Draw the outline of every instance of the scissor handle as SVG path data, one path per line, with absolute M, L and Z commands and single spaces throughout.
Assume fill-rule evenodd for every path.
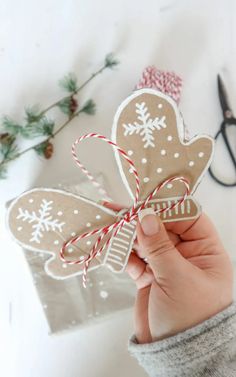
M 228 139 L 226 132 L 226 128 L 229 126 L 235 126 L 236 128 L 236 119 L 232 117 L 233 118 L 226 119 L 223 121 L 219 130 L 216 134 L 215 136 L 215 140 L 217 140 L 220 134 L 222 134 L 223 139 L 226 145 L 226 147 L 228 151 L 232 162 L 235 168 L 235 172 L 236 170 L 236 159 L 233 152 Z M 218 183 L 223 186 L 228 187 L 234 187 L 236 186 L 236 182 L 232 183 L 226 183 L 217 178 L 213 172 L 211 167 L 209 167 L 209 172 L 212 178 Z

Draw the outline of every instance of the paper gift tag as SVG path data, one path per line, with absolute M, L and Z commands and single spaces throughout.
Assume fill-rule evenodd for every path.
M 169 97 L 160 92 L 150 89 L 143 89 L 136 92 L 125 100 L 119 108 L 115 116 L 112 132 L 112 140 L 125 150 L 132 159 L 138 171 L 141 182 L 140 200 L 144 200 L 151 191 L 160 183 L 169 177 L 176 176 L 183 176 L 189 180 L 192 193 L 194 192 L 203 175 L 207 170 L 212 160 L 213 148 L 214 143 L 212 138 L 206 135 L 199 135 L 187 142 L 182 140 L 183 121 L 175 102 Z M 135 181 L 128 163 L 115 151 L 116 158 L 122 179 L 131 197 L 134 198 L 135 188 Z M 158 198 L 165 198 L 179 196 L 183 193 L 184 189 L 183 185 L 179 182 L 168 185 L 158 193 Z
M 144 89 L 136 92 L 124 101 L 119 108 L 115 117 L 112 130 L 112 138 L 133 160 L 140 178 L 140 203 L 144 200 L 156 187 L 160 183 L 173 176 L 183 176 L 190 182 L 191 193 L 195 190 L 211 161 L 213 149 L 213 140 L 207 136 L 197 136 L 187 142 L 182 140 L 180 130 L 183 126 L 182 119 L 174 101 L 166 95 L 151 89 Z M 52 256 L 46 263 L 45 268 L 47 273 L 51 276 L 58 279 L 63 279 L 83 273 L 83 264 L 69 265 L 60 259 L 60 250 L 62 246 L 68 239 L 114 223 L 118 219 L 117 213 L 82 197 L 74 195 L 64 191 L 44 188 L 31 190 L 23 194 L 12 203 L 8 212 L 8 226 L 15 240 L 22 246 L 31 250 L 48 253 Z M 111 242 L 102 253 L 91 261 L 88 269 L 95 269 L 104 264 L 116 272 L 123 271 L 131 251 L 135 235 L 136 221 L 124 225 L 115 237 L 111 234 L 106 235 L 99 246 L 100 248 L 110 236 Z M 185 187 L 179 182 L 174 182 L 166 185 L 148 204 L 157 211 L 169 207 L 171 203 L 177 203 L 184 193 Z M 198 217 L 200 209 L 193 197 L 189 196 L 185 202 L 171 210 L 165 211 L 160 215 L 163 221 L 178 221 Z M 95 235 L 80 240 L 78 244 L 67 248 L 65 258 L 70 261 L 82 260 L 88 256 L 99 235 Z M 115 154 L 121 177 L 132 199 L 135 192 L 135 183 L 133 172 L 128 164 L 115 150 Z

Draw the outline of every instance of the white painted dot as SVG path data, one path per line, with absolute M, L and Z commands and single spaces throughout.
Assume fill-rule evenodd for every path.
M 89 222 L 85 225 L 88 227 L 92 226 L 91 225 L 91 223 Z
M 174 154 L 174 158 L 178 158 L 180 155 L 178 152 Z
M 159 175 L 161 173 L 163 169 L 161 168 L 159 168 L 156 170 Z
M 148 163 L 147 162 L 147 159 L 146 158 L 142 158 L 141 162 L 144 164 Z
M 99 283 L 100 286 L 103 286 L 104 284 L 103 280 L 102 282 L 101 280 Z
M 87 245 L 91 245 L 91 241 L 89 239 L 86 243 Z
M 86 258 L 84 256 L 80 256 L 79 259 L 80 260 L 84 260 Z M 87 279 L 87 281 L 88 281 L 88 280 Z
M 63 212 L 62 211 L 58 211 L 57 214 L 58 216 L 62 216 L 63 214 Z
M 190 167 L 194 166 L 194 161 L 190 161 L 189 164 Z
M 174 186 L 170 183 L 168 185 L 167 183 L 167 188 L 170 189 Z
M 73 237 L 77 234 L 74 232 L 72 232 L 71 235 Z
M 166 150 L 164 149 L 161 150 L 161 154 L 162 156 L 166 155 Z
M 56 245 L 60 244 L 59 243 L 59 240 L 55 240 L 54 243 Z
M 146 176 L 143 180 L 144 184 L 145 183 L 149 182 L 149 178 L 147 177 Z
M 172 141 L 173 137 L 170 135 L 168 135 L 167 139 L 168 141 Z
M 73 252 L 73 248 L 71 247 L 69 247 L 68 250 L 69 253 L 72 253 Z
M 160 109 L 164 106 L 161 104 L 162 103 L 158 104 L 158 108 Z
M 133 152 L 134 151 L 130 150 L 127 152 L 129 156 L 133 155 Z
M 96 218 L 97 220 L 101 219 L 101 215 L 96 215 Z
M 105 299 L 108 297 L 108 292 L 103 290 L 101 291 L 100 292 L 100 296 Z
M 63 263 L 62 266 L 63 268 L 67 268 L 67 264 L 65 263 Z
M 74 214 L 78 214 L 80 212 L 78 210 L 74 210 L 73 212 Z
M 19 231 L 21 231 L 23 229 L 22 226 L 20 226 L 16 229 Z
M 201 159 L 204 155 L 204 153 L 203 152 L 199 152 L 198 155 Z
M 33 198 L 29 199 L 29 203 L 33 203 L 35 201 L 32 199 Z
M 134 172 L 133 168 L 130 168 L 129 170 L 129 174 L 130 172 L 131 174 Z

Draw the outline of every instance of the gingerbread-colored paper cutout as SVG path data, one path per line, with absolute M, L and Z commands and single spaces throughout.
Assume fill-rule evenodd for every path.
M 182 141 L 181 131 L 183 127 L 183 121 L 175 102 L 169 97 L 160 92 L 150 89 L 143 89 L 136 92 L 125 100 L 120 106 L 115 116 L 112 132 L 112 140 L 115 142 L 129 154 L 133 161 L 139 174 L 141 183 L 140 200 L 144 200 L 151 191 L 160 183 L 166 179 L 176 175 L 183 176 L 189 180 L 192 193 L 194 192 L 202 177 L 208 168 L 212 159 L 213 149 L 214 143 L 212 138 L 206 135 L 202 136 L 197 136 L 189 141 Z M 122 179 L 131 197 L 134 198 L 135 186 L 135 181 L 128 163 L 115 151 L 116 160 L 118 164 Z M 167 198 L 181 195 L 185 191 L 183 186 L 179 181 L 174 183 L 162 189 L 158 194 L 158 198 Z
M 112 131 L 112 139 L 123 149 L 128 153 L 134 162 L 140 176 L 140 201 L 144 200 L 157 185 L 172 176 L 183 176 L 190 181 L 191 193 L 195 189 L 211 161 L 213 149 L 213 140 L 207 136 L 198 136 L 187 142 L 182 140 L 181 133 L 182 125 L 182 119 L 174 101 L 162 93 L 149 89 L 144 89 L 136 92 L 121 104 L 115 116 Z M 118 220 L 117 213 L 82 197 L 60 190 L 42 188 L 28 191 L 12 202 L 8 212 L 8 227 L 14 238 L 24 248 L 40 252 L 45 252 L 51 255 L 45 265 L 46 272 L 51 276 L 57 279 L 63 279 L 83 273 L 83 265 L 72 265 L 64 263 L 61 259 L 59 254 L 62 244 L 72 237 L 110 224 Z M 123 271 L 131 251 L 135 235 L 136 221 L 125 225 L 116 236 L 112 238 L 109 245 L 102 254 L 91 261 L 89 270 L 105 265 L 117 273 Z M 159 215 L 163 222 L 177 221 L 196 218 L 200 212 L 200 207 L 191 195 L 180 205 Z M 179 201 L 184 192 L 184 188 L 181 183 L 175 182 L 170 186 L 162 189 L 155 198 L 147 204 L 156 211 L 170 206 L 170 204 Z M 78 245 L 69 247 L 65 256 L 70 260 L 77 260 L 88 255 L 98 236 L 94 235 L 79 241 Z M 115 152 L 121 177 L 131 197 L 135 191 L 135 182 L 127 162 Z M 108 239 L 106 235 L 99 247 Z M 144 127 L 145 121 L 149 126 Z

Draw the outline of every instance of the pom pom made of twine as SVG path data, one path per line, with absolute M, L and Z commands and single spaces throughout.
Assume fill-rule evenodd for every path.
M 165 71 L 157 69 L 155 66 L 149 66 L 144 69 L 141 79 L 134 89 L 149 88 L 157 89 L 173 98 L 177 104 L 179 103 L 181 94 L 182 84 L 182 79 L 177 75 L 173 72 Z
M 64 243 L 60 251 L 60 257 L 63 262 L 71 265 L 82 264 L 84 265 L 83 272 L 83 286 L 86 287 L 87 273 L 90 263 L 93 259 L 102 254 L 103 250 L 107 248 L 111 241 L 126 223 L 130 223 L 137 218 L 140 211 L 147 207 L 148 204 L 157 193 L 165 186 L 169 183 L 176 181 L 183 183 L 185 187 L 185 192 L 179 200 L 164 208 L 155 211 L 156 214 L 166 212 L 182 204 L 186 198 L 190 193 L 190 187 L 189 182 L 184 176 L 175 176 L 168 178 L 159 184 L 157 186 L 147 197 L 143 202 L 139 203 L 140 185 L 140 181 L 138 173 L 133 161 L 127 154 L 126 151 L 121 148 L 115 143 L 104 136 L 96 133 L 89 133 L 78 138 L 72 145 L 72 155 L 76 163 L 87 177 L 92 177 L 91 173 L 89 172 L 79 160 L 76 153 L 76 148 L 79 143 L 86 139 L 95 138 L 102 140 L 110 145 L 120 153 L 129 164 L 133 171 L 136 187 L 134 201 L 132 207 L 115 222 L 105 227 L 95 229 L 92 231 L 81 234 L 73 237 Z M 98 238 L 91 249 L 89 255 L 82 260 L 66 260 L 65 253 L 68 246 L 75 244 L 82 239 L 93 236 L 93 235 L 97 234 Z M 108 233 L 110 235 L 104 244 L 100 248 L 99 246 L 102 240 Z

